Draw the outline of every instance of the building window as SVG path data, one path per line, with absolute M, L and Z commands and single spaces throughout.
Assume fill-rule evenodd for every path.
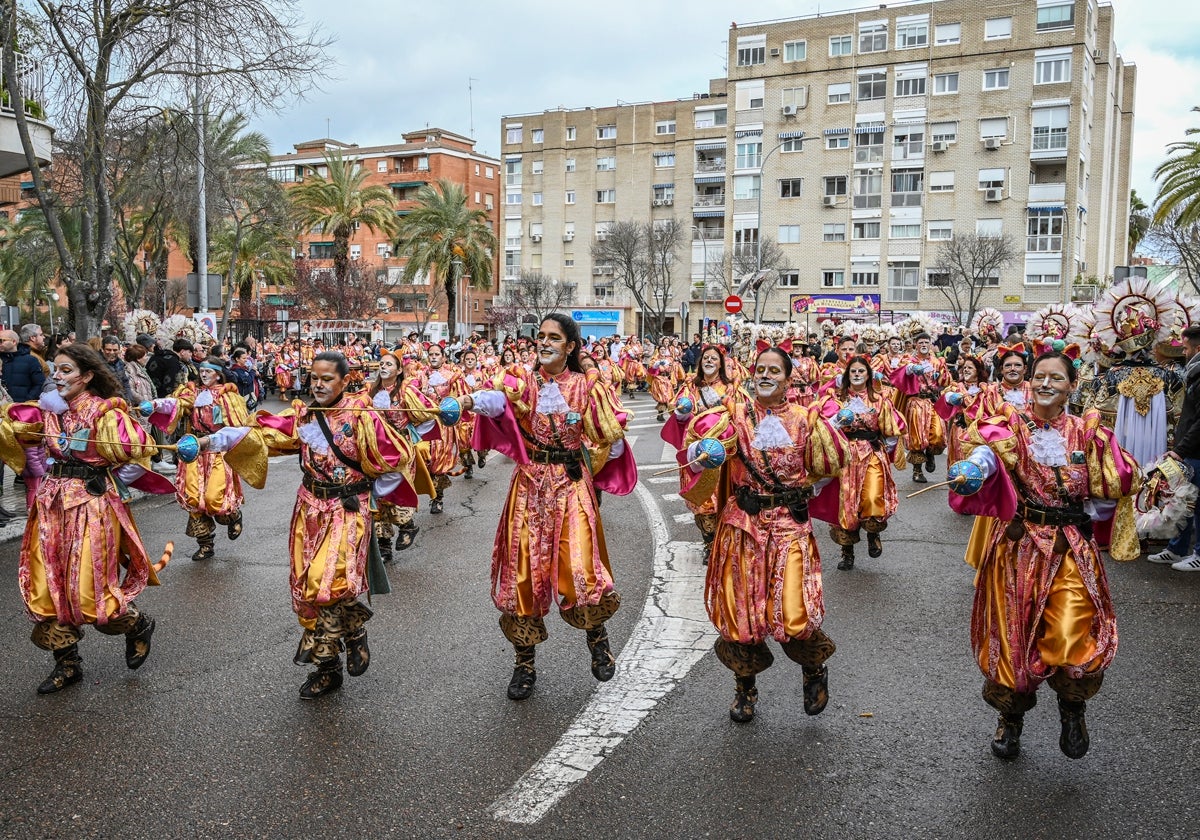
M 999 68 L 997 69 L 985 70 L 983 74 L 983 91 L 1008 89 L 1010 76 L 1010 68 Z
M 565 172 L 576 172 L 576 158 L 565 158 Z
M 1050 286 L 1056 286 L 1060 285 L 1060 274 L 1027 274 L 1025 280 L 1025 284 L 1031 286 L 1043 285 Z
M 978 179 L 978 187 L 980 190 L 993 189 L 1003 189 L 1005 181 L 1005 168 L 988 168 L 979 170 Z
M 615 189 L 602 189 L 596 191 L 596 203 L 601 204 L 606 204 L 615 203 L 616 197 L 616 193 Z
M 856 130 L 855 139 L 855 164 L 870 163 L 878 163 L 883 161 L 884 151 L 883 147 L 884 139 L 884 133 L 882 129 L 868 131 Z
M 983 237 L 999 237 L 1003 236 L 1003 224 L 1002 219 L 996 218 L 991 219 L 977 219 L 976 224 L 976 235 Z
M 615 171 L 616 167 L 615 156 L 606 156 L 596 158 L 596 171 Z
M 924 157 L 924 130 L 909 130 L 904 133 L 898 133 L 894 134 L 892 160 L 904 160 Z
M 544 143 L 544 129 L 532 129 L 531 134 L 531 139 L 534 144 L 540 144 Z
M 494 198 L 493 194 L 484 194 L 484 203 L 486 211 L 490 211 L 494 209 Z
M 1012 38 L 1012 17 L 999 17 L 985 20 L 985 40 Z
M 513 125 L 509 125 L 506 130 L 506 143 L 513 144 L 520 144 L 523 140 L 523 130 L 522 125 L 518 124 Z
M 734 229 L 734 245 L 739 246 L 754 245 L 758 243 L 759 239 L 759 232 L 757 227 L 743 227 Z
M 564 260 L 564 267 L 574 267 L 575 261 L 573 257 L 565 257 Z
M 381 159 L 377 161 L 377 173 L 384 173 L 388 172 L 388 161 L 385 159 Z
M 735 110 L 740 110 L 763 109 L 765 93 L 765 80 L 760 79 L 736 83 L 735 92 Z
M 946 288 L 951 285 L 949 273 L 945 272 L 932 271 L 927 272 L 925 284 L 927 288 Z
M 666 168 L 675 166 L 675 152 L 661 152 L 653 154 L 654 164 L 655 168 Z
M 1037 10 L 1037 19 L 1036 28 L 1038 32 L 1073 27 L 1073 20 L 1074 4 L 1069 4 L 1040 6 Z
M 918 77 L 904 78 L 897 78 L 895 89 L 895 97 L 925 96 L 927 78 L 923 75 Z
M 891 224 L 889 231 L 889 239 L 919 239 L 921 235 L 921 224 Z
M 930 138 L 931 142 L 954 143 L 957 139 L 957 122 L 939 122 L 930 124 Z
M 919 20 L 921 21 L 897 22 L 896 29 L 896 49 L 908 49 L 928 46 L 929 25 L 928 20 Z
M 891 174 L 891 207 L 920 207 L 922 202 L 924 174 L 922 170 L 894 170 Z
M 800 241 L 800 225 L 778 225 L 777 243 L 782 244 L 798 244 Z
M 1002 117 L 1000 118 L 985 118 L 980 120 L 980 134 L 981 140 L 986 140 L 990 138 L 1005 139 L 1007 136 L 1007 129 L 1008 117 Z
M 652 199 L 657 202 L 673 203 L 674 199 L 674 185 L 652 187 Z
M 617 133 L 617 129 L 615 125 L 606 125 L 602 126 L 598 126 L 596 130 L 596 136 L 598 140 L 607 140 L 616 139 Z
M 531 161 L 531 174 L 536 175 L 543 174 L 544 168 L 544 160 L 537 160 Z
M 520 186 L 522 182 L 522 161 L 518 159 L 519 160 L 507 161 L 505 165 L 505 176 L 506 186 Z
M 953 239 L 953 220 L 928 221 L 928 237 L 929 241 L 941 241 Z
M 844 285 L 844 276 L 845 272 L 842 270 L 822 270 L 822 288 L 842 288 Z
M 1071 56 L 1067 54 L 1054 54 L 1035 56 L 1035 84 L 1052 84 L 1068 82 L 1071 80 Z
M 824 196 L 847 196 L 847 184 L 848 180 L 847 176 L 840 175 L 838 176 L 828 176 L 824 178 Z
M 851 35 L 844 35 L 840 36 L 834 36 L 829 38 L 829 53 L 830 57 L 848 56 L 852 54 L 852 41 L 853 39 Z
M 351 244 L 349 246 L 348 255 L 351 260 L 356 260 L 361 259 L 362 249 L 360 244 Z
M 313 260 L 320 260 L 333 259 L 334 255 L 334 243 L 310 243 L 309 248 L 309 258 Z
M 416 159 L 416 171 L 429 171 L 429 160 L 428 156 L 421 156 Z
M 880 237 L 881 223 L 877 221 L 872 222 L 854 222 L 852 226 L 852 239 L 856 240 L 879 239 Z
M 736 160 L 735 165 L 737 169 L 760 168 L 762 164 L 762 142 L 752 142 L 750 143 L 736 143 Z
M 1027 252 L 1062 252 L 1064 215 L 1062 211 L 1036 212 L 1032 209 L 1027 225 Z
M 935 25 L 935 46 L 959 44 L 961 41 L 961 23 L 949 23 Z
M 800 282 L 799 272 L 790 271 L 788 272 L 780 272 L 777 286 L 783 288 L 799 288 Z
M 1069 107 L 1061 107 L 1034 109 L 1032 116 L 1032 151 L 1066 150 L 1068 142 L 1068 131 Z
M 711 108 L 702 110 L 696 109 L 694 116 L 694 127 L 698 129 L 718 127 L 727 125 L 727 108 Z
M 566 126 L 565 141 L 572 141 L 576 140 L 577 136 L 577 130 L 575 126 Z
M 846 149 L 849 148 L 849 134 L 843 134 L 841 135 L 830 135 L 826 137 L 826 150 Z
M 857 98 L 859 102 L 886 99 L 886 71 L 869 71 L 858 73 L 858 94 Z
M 796 41 L 785 41 L 783 48 L 783 58 L 784 62 L 797 62 L 806 60 L 806 41 L 802 40 Z
M 851 287 L 878 287 L 879 283 L 879 274 L 877 270 L 871 269 L 869 270 L 852 270 L 851 277 Z
M 485 169 L 485 178 L 490 180 L 494 178 L 494 168 L 488 165 Z
M 827 88 L 827 100 L 828 104 L 850 103 L 851 99 L 851 83 L 830 83 Z
M 822 240 L 825 242 L 842 242 L 846 241 L 846 227 L 844 223 L 831 223 L 823 225 L 823 233 Z
M 940 95 L 957 94 L 959 91 L 959 72 L 939 74 L 934 75 L 934 86 L 933 91 L 934 95 Z
M 664 120 L 656 122 L 655 131 L 657 135 L 670 135 L 676 133 L 676 120 Z
M 780 198 L 797 198 L 801 196 L 803 179 L 799 178 L 789 178 L 787 179 L 780 179 L 779 184 L 779 194 Z
M 807 108 L 808 88 L 807 86 L 784 88 L 781 91 L 781 106 L 790 106 L 799 109 Z
M 883 51 L 887 50 L 887 26 L 886 22 L 861 23 L 858 30 L 859 34 L 858 50 L 860 54 Z
M 737 38 L 736 47 L 736 62 L 739 67 L 758 65 L 765 63 L 765 55 L 766 35 L 754 35 Z
M 888 302 L 905 302 L 914 303 L 919 301 L 919 276 L 920 270 L 919 263 L 913 262 L 897 262 L 890 265 L 888 269 Z
M 522 203 L 522 193 L 518 191 L 516 192 L 510 192 L 506 193 L 506 204 L 510 206 L 521 205 Z
M 531 195 L 531 204 L 534 206 L 543 206 L 543 192 L 533 192 Z
M 929 173 L 929 192 L 954 192 L 954 170 L 950 169 L 945 172 L 933 172 Z
M 572 205 L 576 203 L 576 192 L 573 190 L 569 190 L 565 192 L 565 204 Z
M 733 178 L 734 194 L 735 200 L 758 199 L 761 185 L 761 175 L 738 175 Z

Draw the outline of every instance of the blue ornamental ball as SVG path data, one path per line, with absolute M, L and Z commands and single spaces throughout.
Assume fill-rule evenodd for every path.
M 147 400 L 140 403 L 139 410 L 143 416 L 148 417 L 154 413 L 154 407 L 152 401 Z
M 694 408 L 694 402 L 688 397 L 685 396 L 680 398 L 676 406 L 677 411 L 683 414 L 690 414 Z
M 444 425 L 452 426 L 456 424 L 460 421 L 462 412 L 461 406 L 457 399 L 448 396 L 439 402 L 439 418 Z
M 836 415 L 836 420 L 839 425 L 842 426 L 848 425 L 854 421 L 854 414 L 849 408 L 841 408 Z
M 198 457 L 200 450 L 199 442 L 195 435 L 188 434 L 181 437 L 177 444 L 177 456 L 186 463 L 193 463 Z
M 701 438 L 698 444 L 699 454 L 706 456 L 706 460 L 703 463 L 705 467 L 718 467 L 722 465 L 726 457 L 726 453 L 723 445 L 717 440 L 713 438 Z

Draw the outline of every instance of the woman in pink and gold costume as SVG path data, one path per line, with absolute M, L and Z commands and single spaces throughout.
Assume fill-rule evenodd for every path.
M 972 645 L 984 679 L 983 698 L 1000 713 L 992 750 L 1001 759 L 1018 756 L 1025 712 L 1035 707 L 1037 687 L 1045 680 L 1057 694 L 1061 721 L 1060 748 L 1069 758 L 1082 758 L 1090 745 L 1084 717 L 1087 700 L 1095 695 L 1117 650 L 1117 627 L 1105 571 L 1092 531 L 1092 522 L 1115 517 L 1114 558 L 1131 556 L 1116 549 L 1118 542 L 1132 542 L 1132 556 L 1137 556 L 1131 498 L 1139 488 L 1139 468 L 1092 409 L 1077 417 L 1064 411 L 1077 375 L 1072 359 L 1058 352 L 1044 353 L 1032 364 L 1032 404 L 1023 410 L 1006 403 L 995 417 L 980 417 L 971 429 L 972 451 L 967 459 L 950 465 L 951 505 L 958 512 L 987 517 L 968 545 L 967 560 L 977 571 L 971 630 Z
M 649 384 L 650 397 L 655 400 L 657 413 L 656 418 L 660 423 L 665 420 L 664 413 L 672 406 L 676 390 L 685 378 L 683 368 L 672 353 L 667 339 L 663 338 L 650 361 L 646 364 L 646 373 Z
M 463 474 L 466 468 L 460 461 L 458 436 L 456 429 L 437 420 L 437 433 L 430 436 L 421 444 L 437 491 L 430 504 L 430 513 L 441 514 L 444 509 L 445 492 L 451 485 L 451 478 Z M 440 345 L 434 344 L 427 349 L 427 367 L 414 377 L 420 390 L 436 405 L 447 397 L 458 397 L 467 392 L 461 371 L 455 366 L 446 362 L 444 349 Z
M 463 408 L 478 413 L 474 448 L 493 448 L 517 461 L 492 554 L 492 598 L 500 613 L 500 628 L 515 650 L 515 666 L 506 694 L 515 701 L 529 698 L 536 680 L 535 646 L 548 638 L 544 618 L 553 606 L 567 623 L 586 632 L 593 676 L 604 682 L 616 672 L 605 623 L 619 607 L 596 500 L 595 488 L 621 496 L 631 492 L 637 480 L 631 452 L 625 446 L 624 435 L 611 392 L 594 369 L 584 374 L 579 362 L 581 342 L 578 326 L 567 315 L 552 313 L 541 323 L 537 339 L 537 367 L 531 373 L 515 366 L 496 379 L 497 390 L 477 392 L 463 399 Z
M 85 344 L 72 344 L 57 351 L 53 380 L 57 390 L 44 393 L 39 404 L 21 403 L 7 405 L 0 420 L 0 456 L 18 475 L 25 466 L 25 450 L 44 446 L 52 463 L 37 489 L 23 538 L 18 569 L 19 586 L 29 618 L 34 622 L 32 640 L 37 647 L 52 653 L 56 666 L 36 690 L 40 694 L 54 693 L 83 679 L 79 647 L 84 625 L 93 625 L 102 634 L 126 636 L 125 660 L 128 668 L 137 670 L 149 655 L 155 620 L 133 602 L 146 586 L 159 583 L 129 510 L 129 485 L 148 493 L 167 494 L 174 491 L 170 481 L 148 470 L 155 447 L 149 434 L 127 410 L 121 386 L 102 357 Z
M 897 511 L 898 497 L 892 470 L 893 461 L 904 452 L 898 443 L 905 427 L 903 418 L 886 396 L 880 393 L 868 357 L 861 355 L 850 358 L 841 377 L 841 385 L 828 393 L 820 403 L 817 409 L 823 417 L 837 422 L 847 440 L 852 453 L 849 463 L 837 481 L 839 501 L 837 522 L 831 525 L 831 539 L 841 547 L 840 571 L 854 568 L 854 545 L 860 541 L 860 529 L 867 532 L 868 555 L 874 559 L 882 555 L 881 532 L 887 528 L 887 521 Z
M 820 486 L 846 468 L 851 452 L 843 435 L 818 412 L 786 401 L 792 361 L 785 351 L 773 348 L 759 352 L 750 375 L 754 398 L 730 393 L 721 407 L 700 413 L 691 422 L 698 439 L 687 448 L 686 468 L 692 475 L 681 495 L 696 504 L 718 492 L 720 516 L 706 577 L 705 598 L 708 615 L 721 637 L 714 646 L 718 659 L 735 674 L 736 692 L 729 716 L 738 723 L 753 719 L 757 698 L 756 675 L 771 665 L 774 659 L 765 641 L 770 636 L 780 643 L 785 654 L 803 667 L 803 706 L 808 715 L 820 714 L 828 700 L 828 660 L 836 646 L 821 628 L 824 615 L 821 563 L 810 520 L 815 501 L 825 501 L 822 518 L 836 517 L 837 495 L 820 493 Z

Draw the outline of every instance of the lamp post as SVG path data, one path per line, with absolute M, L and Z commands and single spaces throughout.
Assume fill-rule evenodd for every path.
M 703 267 L 702 308 L 702 316 L 700 334 L 703 341 L 706 330 L 706 306 L 708 294 L 708 287 L 707 268 L 708 264 L 707 247 L 707 239 L 701 226 L 696 225 L 692 225 L 692 230 L 695 231 L 702 244 L 703 254 Z M 686 336 L 686 324 L 685 326 L 685 338 Z
M 48 297 L 50 320 L 50 333 L 55 335 L 55 321 L 54 304 L 61 299 L 57 292 L 51 292 Z

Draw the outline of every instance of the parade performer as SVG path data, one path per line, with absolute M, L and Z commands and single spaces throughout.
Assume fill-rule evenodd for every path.
M 436 491 L 430 503 L 430 514 L 441 514 L 444 510 L 445 491 L 450 487 L 452 477 L 463 474 L 464 469 L 459 462 L 459 442 L 456 430 L 439 419 L 436 436 L 432 436 L 421 448 L 428 450 L 427 460 Z M 449 396 L 458 397 L 466 393 L 461 371 L 446 362 L 443 348 L 435 343 L 427 349 L 427 367 L 418 376 L 420 390 L 436 405 Z
M 842 548 L 838 570 L 854 569 L 854 545 L 860 541 L 860 529 L 867 532 L 868 555 L 875 559 L 882 555 L 881 532 L 887 528 L 887 520 L 896 513 L 898 498 L 891 467 L 897 455 L 899 440 L 904 431 L 904 420 L 889 399 L 879 391 L 867 356 L 854 356 L 848 362 L 839 387 L 828 393 L 817 409 L 824 418 L 837 421 L 847 441 L 851 456 L 838 481 L 839 506 L 836 524 L 831 525 L 831 539 Z
M 828 660 L 836 646 L 821 628 L 824 613 L 820 557 L 809 519 L 812 504 L 825 502 L 824 518 L 836 517 L 837 497 L 814 496 L 823 480 L 837 475 L 848 463 L 851 453 L 842 434 L 816 411 L 785 401 L 792 365 L 787 353 L 770 347 L 758 353 L 752 375 L 753 396 L 730 394 L 721 407 L 697 414 L 688 432 L 697 436 L 681 458 L 692 475 L 681 496 L 698 505 L 718 491 L 719 522 L 706 577 L 705 598 L 707 612 L 720 637 L 714 648 L 718 659 L 734 673 L 736 686 L 730 717 L 739 723 L 753 719 L 758 695 L 755 676 L 773 663 L 773 657 L 764 640 L 770 636 L 780 643 L 785 654 L 803 668 L 803 708 L 808 715 L 820 714 L 828 702 Z
M 945 451 L 945 431 L 941 419 L 934 410 L 934 404 L 941 396 L 943 387 L 950 383 L 950 375 L 944 361 L 932 354 L 932 341 L 928 332 L 921 332 L 914 336 L 914 354 L 907 357 L 904 363 L 893 372 L 891 380 L 893 386 L 906 397 L 903 411 L 906 425 L 908 460 L 912 463 L 914 483 L 928 483 L 922 471 L 923 466 L 931 473 L 936 469 L 935 456 Z
M 632 397 L 634 393 L 645 389 L 646 369 L 642 361 L 643 351 L 642 345 L 632 334 L 622 349 L 619 363 L 623 374 L 625 393 L 627 397 Z
M 185 534 L 198 540 L 198 548 L 192 556 L 193 562 L 214 558 L 216 525 L 225 525 L 229 540 L 237 540 L 243 529 L 242 509 L 244 502 L 241 473 L 253 487 L 260 489 L 265 485 L 265 462 L 252 457 L 235 465 L 221 452 L 205 451 L 195 461 L 180 464 L 175 475 L 176 499 L 189 517 Z M 215 362 L 205 361 L 199 365 L 199 382 L 182 385 L 172 397 L 156 400 L 143 407 L 143 414 L 149 409 L 151 425 L 168 435 L 189 434 L 205 437 L 226 426 L 243 427 L 251 422 L 248 409 L 235 384 L 226 382 L 223 368 Z
M 461 419 L 455 427 L 461 462 L 465 468 L 464 479 L 472 479 L 474 466 L 485 467 L 487 452 L 476 452 L 471 446 L 475 425 L 475 416 L 473 412 L 463 412 Z M 486 376 L 478 361 L 478 355 L 475 350 L 467 349 L 462 353 L 460 369 L 463 381 L 462 390 L 469 392 L 489 386 L 491 377 Z
M 665 420 L 664 413 L 672 408 L 677 388 L 685 377 L 682 367 L 671 351 L 668 341 L 665 337 L 660 341 L 659 346 L 647 366 L 647 377 L 649 381 L 649 391 L 656 404 L 658 423 Z
M 685 451 L 695 439 L 688 439 L 689 425 L 693 411 L 701 413 L 720 407 L 727 396 L 735 392 L 736 388 L 729 378 L 724 365 L 725 353 L 720 346 L 709 345 L 703 348 L 695 375 L 683 385 L 674 400 L 675 409 L 660 433 L 663 440 L 673 445 L 677 451 Z M 704 563 L 708 564 L 708 555 L 715 537 L 719 510 L 716 488 L 708 498 L 695 502 L 684 499 L 685 503 L 693 515 L 694 521 L 701 534 L 705 551 Z M 690 483 L 691 472 L 681 467 L 680 476 L 681 490 Z
M 367 393 L 346 393 L 350 367 L 343 354 L 328 350 L 312 357 L 310 387 L 314 401 L 309 407 L 297 401 L 277 416 L 259 411 L 250 427 L 227 427 L 210 435 L 208 447 L 236 460 L 299 452 L 303 476 L 289 530 L 291 604 L 303 631 L 293 662 L 299 665 L 316 665 L 299 690 L 301 699 L 314 699 L 342 687 L 343 681 L 341 650 L 346 651 L 346 670 L 352 677 L 364 674 L 371 662 L 365 625 L 374 613 L 357 599 L 368 590 L 368 555 L 373 533 L 371 493 L 403 507 L 416 506 L 413 478 L 414 445 L 375 407 Z
M 992 750 L 997 757 L 1012 758 L 1019 753 L 1024 714 L 1035 705 L 1038 685 L 1047 680 L 1058 696 L 1061 723 L 1060 748 L 1069 758 L 1081 758 L 1090 746 L 1085 720 L 1086 701 L 1096 694 L 1117 649 L 1117 628 L 1105 571 L 1091 528 L 1093 520 L 1115 517 L 1114 538 L 1136 545 L 1131 498 L 1138 490 L 1138 466 L 1092 409 L 1079 418 L 1064 411 L 1077 375 L 1072 358 L 1053 352 L 1040 355 L 1032 367 L 1033 404 L 1023 410 L 1006 403 L 996 417 L 980 418 L 972 428 L 973 449 L 968 459 L 951 465 L 951 506 L 958 512 L 990 518 L 990 526 L 971 538 L 966 559 L 977 571 L 971 631 L 973 649 L 984 679 L 983 699 L 1000 713 Z
M 810 404 L 815 396 L 817 384 L 820 378 L 819 366 L 810 354 L 810 346 L 802 342 L 791 343 L 790 338 L 781 343 L 781 348 L 791 353 L 793 368 L 787 396 L 789 401 L 806 406 Z
M 463 399 L 463 408 L 478 413 L 475 447 L 495 449 L 517 462 L 497 532 L 492 557 L 492 599 L 500 614 L 500 628 L 515 650 L 515 666 L 506 694 L 515 701 L 529 698 L 536 680 L 535 646 L 548 638 L 544 618 L 554 606 L 569 625 L 585 631 L 593 677 L 606 682 L 616 673 L 605 624 L 621 603 L 613 581 L 594 488 L 620 495 L 629 494 L 637 482 L 635 466 L 610 393 L 595 371 L 581 372 L 579 327 L 567 315 L 552 313 L 539 325 L 537 369 L 528 374 L 516 366 L 497 380 L 497 390 L 475 392 Z
M 843 335 L 836 340 L 836 360 L 821 365 L 819 376 L 820 385 L 818 393 L 822 394 L 841 386 L 841 377 L 851 357 L 857 352 L 857 339 L 852 335 Z
M 1012 345 L 1001 344 L 997 349 L 995 366 L 997 382 L 992 387 L 987 389 L 986 406 L 981 410 L 984 415 L 998 414 L 1001 403 L 1007 403 L 1018 409 L 1028 408 L 1032 403 L 1032 392 L 1030 384 L 1026 378 L 1026 360 L 1028 351 L 1023 341 Z
M 936 412 L 948 425 L 948 458 L 952 461 L 962 460 L 969 452 L 967 441 L 969 427 L 978 417 L 983 407 L 991 404 L 992 391 L 987 382 L 987 369 L 981 360 L 973 356 L 966 356 L 959 359 L 957 380 L 949 386 L 935 405 Z
M 84 625 L 92 625 L 104 635 L 125 635 L 125 659 L 128 669 L 139 669 L 149 655 L 155 620 L 134 602 L 146 586 L 159 583 L 130 512 L 128 486 L 159 495 L 174 492 L 170 481 L 148 470 L 155 445 L 119 396 L 122 388 L 103 358 L 84 343 L 61 347 L 54 358 L 53 391 L 44 392 L 39 403 L 8 404 L 0 421 L 0 456 L 18 474 L 25 465 L 25 451 L 44 444 L 53 463 L 40 483 L 27 521 L 18 566 L 19 588 L 33 626 L 32 642 L 53 655 L 55 664 L 51 674 L 36 688 L 39 694 L 52 694 L 83 679 L 79 647 Z

